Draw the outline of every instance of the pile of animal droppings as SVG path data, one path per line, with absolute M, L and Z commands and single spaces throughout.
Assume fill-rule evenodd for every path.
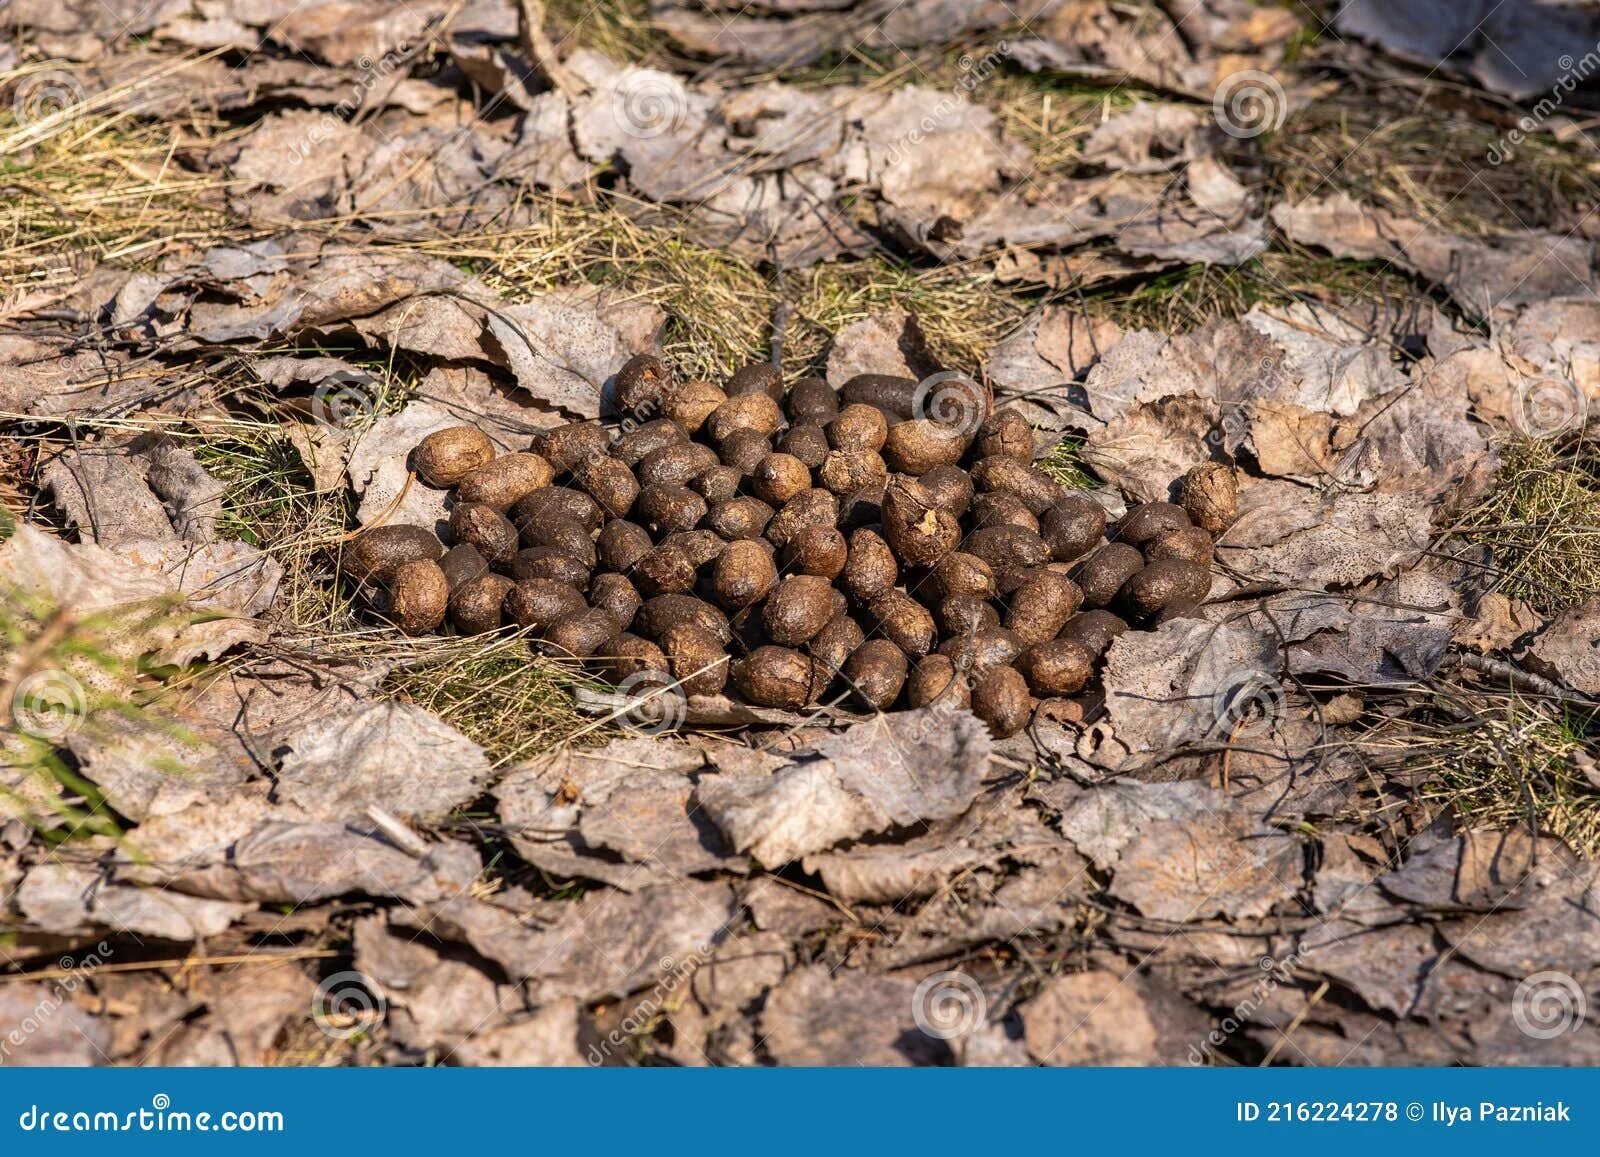
M 794 710 L 837 695 L 874 710 L 945 703 L 967 704 L 1000 737 L 1020 731 L 1040 701 L 1082 694 L 1115 636 L 1189 613 L 1210 593 L 1213 538 L 1233 517 L 1238 492 L 1231 468 L 1207 463 L 1184 476 L 1180 504 L 1152 501 L 1110 522 L 1102 504 L 1035 467 L 1036 433 L 1016 409 L 994 410 L 987 389 L 953 372 L 924 379 L 858 375 L 836 391 L 820 378 L 804 378 L 786 392 L 774 366 L 748 365 L 722 383 L 677 380 L 660 359 L 642 354 L 622 366 L 609 399 L 621 422 L 573 422 L 540 433 L 523 452 L 498 453 L 486 433 L 466 425 L 439 430 L 416 447 L 411 465 L 423 485 L 454 491 L 447 543 L 425 527 L 378 525 L 354 538 L 343 567 L 368 588 L 379 611 L 405 633 L 490 633 L 512 623 L 536 634 L 540 650 L 584 664 L 615 683 L 676 688 L 687 695 L 732 692 L 751 705 Z

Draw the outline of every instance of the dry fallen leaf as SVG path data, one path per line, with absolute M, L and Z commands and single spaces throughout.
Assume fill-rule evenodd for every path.
M 1445 287 L 1464 310 L 1480 315 L 1558 297 L 1592 294 L 1595 289 L 1593 243 L 1576 236 L 1526 230 L 1503 233 L 1482 241 L 1453 234 L 1426 222 L 1399 216 L 1385 209 L 1360 205 L 1342 192 L 1296 204 L 1280 203 L 1272 212 L 1274 222 L 1295 241 L 1324 248 L 1336 256 L 1389 261 Z
M 526 1010 L 514 987 L 500 984 L 473 965 L 443 956 L 425 940 L 390 930 L 382 915 L 359 920 L 354 929 L 355 967 L 385 1001 L 387 1022 L 397 1044 L 420 1055 L 439 1049 L 449 1055 L 500 1027 L 512 1015 Z
M 538 912 L 540 925 L 529 925 L 504 908 L 464 898 L 394 911 L 393 920 L 443 939 L 461 941 L 504 968 L 510 977 L 526 982 L 531 998 L 540 1003 L 575 996 L 587 1001 L 619 997 L 654 984 L 678 983 L 707 960 L 727 934 L 735 913 L 731 890 L 721 882 L 687 881 L 643 888 L 632 894 L 608 890 L 587 893 L 577 901 L 544 903 Z
M 413 401 L 397 414 L 385 416 L 351 439 L 346 468 L 353 488 L 361 500 L 357 516 L 362 525 L 416 525 L 444 534 L 448 521 L 448 492 L 435 489 L 414 477 L 409 459 L 417 444 L 430 433 L 459 424 L 455 416 L 442 407 L 424 401 Z
M 1112 872 L 1111 892 L 1144 914 L 1165 921 L 1188 922 L 1215 916 L 1237 918 L 1263 915 L 1290 900 L 1301 886 L 1301 850 L 1296 840 L 1265 825 L 1244 810 L 1241 802 L 1197 780 L 1163 784 L 1119 783 L 1093 789 L 1076 798 L 1063 815 L 1060 829 L 1096 865 Z
M 238 544 L 218 543 L 191 554 L 186 548 L 169 553 L 169 543 L 141 544 L 129 550 L 134 560 L 92 544 L 70 544 L 25 524 L 0 547 L 0 586 L 83 615 L 99 615 L 107 621 L 107 644 L 130 662 L 155 655 L 160 662 L 185 666 L 202 656 L 214 658 L 241 642 L 265 639 L 266 624 L 229 612 L 249 613 L 275 590 L 277 564 Z M 200 616 L 186 614 L 181 583 L 190 579 L 204 584 L 195 588 L 193 606 Z M 223 611 L 224 617 L 205 617 L 208 610 Z M 192 575 L 184 570 L 191 559 L 197 563 Z
M 947 1044 L 916 1029 L 914 1017 L 915 981 L 908 978 L 870 975 L 854 969 L 831 970 L 819 964 L 795 970 L 767 998 L 760 1020 L 766 1050 L 779 1065 L 851 1065 L 896 1066 L 932 1063 L 949 1054 Z
M 629 356 L 650 349 L 656 340 L 665 316 L 655 306 L 591 290 L 578 289 L 543 295 L 527 303 L 505 307 L 489 314 L 489 358 L 512 371 L 518 385 L 535 399 L 560 408 L 575 417 L 592 418 L 600 414 L 602 387 Z
M 1600 698 L 1600 598 L 1594 598 L 1566 610 L 1540 632 L 1529 649 L 1528 666 L 1588 696 Z
M 269 1051 L 289 1024 L 308 1019 L 317 999 L 315 982 L 294 962 L 277 962 L 262 966 L 223 971 L 203 984 L 203 1012 L 190 1018 L 168 1038 L 155 1042 L 149 1060 L 157 1064 L 181 1066 L 259 1066 L 266 1062 Z
M 343 714 L 325 716 L 282 738 L 276 798 L 315 820 L 366 819 L 368 807 L 378 807 L 399 817 L 438 818 L 478 797 L 492 772 L 484 750 L 451 727 L 417 706 L 390 701 L 363 705 Z
M 188 896 L 165 888 L 106 883 L 94 869 L 61 863 L 46 863 L 30 871 L 18 889 L 15 903 L 24 917 L 45 931 L 84 937 L 124 933 L 178 942 L 188 942 L 217 936 L 256 906 Z
M 563 875 L 589 876 L 629 890 L 687 874 L 740 866 L 711 822 L 693 803 L 696 782 L 707 761 L 699 747 L 641 737 L 617 740 L 599 750 L 565 749 L 511 770 L 494 788 L 498 814 L 518 852 L 530 862 Z
M 54 1008 L 54 1014 L 37 1020 L 37 1030 L 27 1034 L 5 1054 L 4 1064 L 22 1067 L 65 1066 L 83 1067 L 105 1064 L 108 1059 L 105 1051 L 110 1047 L 110 1031 L 99 1019 L 77 1007 L 59 987 L 43 983 L 15 983 L 0 986 L 0 1020 L 11 1025 L 23 1025 L 41 1008 Z
M 1326 496 L 1286 481 L 1260 481 L 1241 490 L 1238 520 L 1217 540 L 1217 560 L 1248 580 L 1302 587 L 1350 586 L 1415 562 L 1429 543 L 1430 513 L 1428 506 L 1411 495 L 1338 493 Z
M 826 374 L 829 384 L 838 389 L 856 375 L 872 374 L 921 379 L 938 368 L 927 348 L 926 339 L 915 317 L 903 310 L 895 309 L 870 315 L 843 328 L 834 337 L 828 353 Z
M 697 790 L 697 800 L 737 850 L 748 854 L 771 869 L 850 839 L 922 821 L 958 816 L 976 796 L 992 745 L 987 729 L 965 710 L 924 709 L 874 717 L 816 745 L 814 755 L 804 755 L 771 771 L 732 771 L 704 779 Z
M 1052 1065 L 1139 1065 L 1155 1061 L 1156 1032 L 1142 998 L 1126 979 L 1102 970 L 1066 974 L 1052 979 L 1020 1009 L 1028 1052 L 1040 1063 Z
M 1181 754 L 1187 746 L 1224 743 L 1236 698 L 1273 679 L 1282 664 L 1275 635 L 1251 627 L 1216 624 L 1198 618 L 1173 619 L 1152 631 L 1126 632 L 1115 640 L 1108 651 L 1102 678 L 1107 719 L 1090 727 L 1079 743 L 1079 756 L 1101 765 L 1122 771 Z
M 42 478 L 57 506 L 61 508 L 70 524 L 80 529 L 84 539 L 106 547 L 141 541 L 158 541 L 176 538 L 175 530 L 159 498 L 152 491 L 129 446 L 102 443 L 82 450 L 69 450 L 45 467 Z

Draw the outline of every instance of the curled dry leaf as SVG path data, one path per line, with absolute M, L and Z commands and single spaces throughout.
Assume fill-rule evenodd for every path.
M 1079 745 L 1079 755 L 1105 767 L 1124 769 L 1183 752 L 1187 746 L 1203 747 L 1225 741 L 1229 725 L 1229 705 L 1242 689 L 1275 677 L 1283 664 L 1275 636 L 1270 632 L 1190 618 L 1169 620 L 1152 631 L 1127 631 L 1110 644 L 1103 676 L 1106 720 L 1088 729 Z
M 1548 677 L 1557 679 L 1584 695 L 1600 699 L 1600 598 L 1593 598 L 1565 610 L 1536 637 L 1529 649 L 1528 665 Z
M 360 920 L 355 926 L 355 967 L 369 983 L 377 984 L 386 1004 L 386 1022 L 398 1045 L 418 1055 L 438 1051 L 469 1065 L 485 1063 L 574 1066 L 583 1062 L 578 1050 L 576 1005 L 569 1001 L 558 1001 L 537 1011 L 530 1011 L 515 986 L 499 983 L 475 965 L 448 957 L 412 935 L 391 930 L 381 915 Z
M 920 379 L 938 368 L 927 348 L 926 340 L 916 319 L 904 310 L 893 309 L 870 315 L 843 328 L 835 335 L 828 354 L 826 376 L 829 384 L 837 390 L 856 375 L 869 374 Z
M 1247 580 L 1297 586 L 1351 586 L 1418 561 L 1428 544 L 1431 526 L 1429 505 L 1414 495 L 1341 493 L 1323 496 L 1288 482 L 1258 481 L 1240 493 L 1238 519 L 1217 543 L 1217 560 Z
M 1274 223 L 1298 243 L 1319 246 L 1340 257 L 1387 260 L 1445 287 L 1463 309 L 1477 315 L 1565 296 L 1593 295 L 1595 286 L 1593 242 L 1576 236 L 1526 230 L 1503 233 L 1485 241 L 1459 236 L 1424 221 L 1406 218 L 1383 208 L 1360 205 L 1343 192 L 1294 204 L 1282 202 L 1272 212 Z
M 101 546 L 112 547 L 135 541 L 161 541 L 178 537 L 160 499 L 152 492 L 129 447 L 103 443 L 80 450 L 68 450 L 44 468 L 41 479 L 71 525 L 79 528 L 85 541 L 92 541 Z
M 31 1067 L 85 1067 L 103 1064 L 111 1043 L 111 1030 L 103 1021 L 69 1001 L 62 1001 L 59 987 L 41 983 L 14 983 L 0 986 L 0 1017 L 6 1024 L 21 1025 L 28 1022 L 40 1008 L 53 1008 L 53 1015 L 37 1019 L 38 1030 L 27 1034 L 7 1057 L 7 1064 Z
M 697 746 L 640 737 L 617 740 L 598 750 L 566 749 L 513 769 L 494 789 L 498 814 L 520 854 L 535 864 L 566 875 L 587 875 L 630 890 L 676 876 L 741 865 L 723 843 L 719 832 L 693 803 L 695 787 L 707 758 Z
M 490 764 L 482 749 L 448 725 L 415 705 L 381 701 L 317 720 L 283 739 L 283 752 L 277 776 L 278 798 L 314 820 L 365 819 L 368 807 L 379 807 L 400 817 L 438 818 L 475 798 L 490 778 Z
M 287 1026 L 303 1022 L 317 997 L 314 980 L 294 963 L 286 962 L 224 972 L 205 987 L 203 1006 L 192 1010 L 171 1035 L 152 1043 L 153 1051 L 145 1049 L 140 1058 L 162 1065 L 215 1067 L 266 1064 Z
M 1061 816 L 1061 831 L 1099 867 L 1112 873 L 1111 893 L 1152 918 L 1183 923 L 1220 915 L 1232 919 L 1262 916 L 1291 900 L 1301 887 L 1302 852 L 1298 841 L 1262 823 L 1247 811 L 1245 805 L 1198 780 L 1169 783 L 1118 783 L 1090 789 L 1073 800 Z
M 275 589 L 277 564 L 235 544 L 217 544 L 190 555 L 186 551 L 168 552 L 169 543 L 157 543 L 147 556 L 144 542 L 129 553 L 161 562 L 158 570 L 92 544 L 69 544 L 25 524 L 0 547 L 0 589 L 9 588 L 85 615 L 101 613 L 113 621 L 115 652 L 133 661 L 153 654 L 162 662 L 183 666 L 202 656 L 216 657 L 241 642 L 265 639 L 266 625 L 243 616 L 196 620 L 183 614 L 180 586 L 183 564 L 177 557 L 196 558 L 200 565 L 189 582 L 214 573 L 195 592 L 198 607 L 248 613 Z M 151 610 L 171 604 L 172 613 L 156 615 Z
M 489 315 L 486 348 L 492 361 L 509 369 L 520 387 L 537 400 L 581 418 L 596 418 L 601 411 L 602 388 L 612 373 L 632 355 L 650 350 L 666 317 L 656 306 L 586 288 L 541 295 L 526 303 L 501 307 Z
M 1145 502 L 1169 501 L 1175 478 L 1180 478 L 1192 467 L 1209 460 L 1211 448 L 1207 438 L 1217 411 L 1214 402 L 1189 394 L 1168 397 L 1151 404 L 1139 404 L 1090 434 L 1080 454 L 1101 478 L 1115 485 L 1134 499 Z
M 540 912 L 545 926 L 535 929 L 506 909 L 464 898 L 392 914 L 395 923 L 468 944 L 477 952 L 502 966 L 511 977 L 526 982 L 531 997 L 541 1003 L 573 996 L 588 1001 L 619 997 L 673 977 L 680 979 L 706 961 L 725 937 L 736 911 L 731 890 L 721 882 L 688 881 L 644 888 L 633 894 L 611 891 L 589 892 L 577 901 L 548 903 Z
M 357 516 L 362 525 L 413 525 L 440 532 L 448 521 L 446 492 L 432 488 L 412 476 L 410 456 L 415 446 L 431 433 L 459 424 L 453 414 L 432 402 L 412 401 L 398 413 L 383 417 L 353 438 L 348 451 L 347 470 L 353 488 L 360 500 Z
M 74 936 L 126 933 L 177 942 L 189 942 L 217 936 L 252 909 L 255 905 L 194 897 L 165 888 L 107 883 L 95 869 L 49 862 L 31 870 L 18 889 L 15 902 L 23 917 L 44 931 Z
M 765 867 L 774 868 L 847 840 L 924 820 L 949 818 L 965 811 L 976 795 L 989 758 L 991 741 L 986 727 L 965 709 L 926 708 L 876 717 L 815 745 L 814 751 L 769 771 L 738 770 L 706 779 L 699 787 L 697 799 L 736 850 L 749 854 Z

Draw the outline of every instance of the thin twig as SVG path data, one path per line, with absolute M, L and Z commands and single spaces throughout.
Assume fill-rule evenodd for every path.
M 581 96 L 587 91 L 587 86 L 561 62 L 554 45 L 543 29 L 545 14 L 543 0 L 518 0 L 519 20 L 519 38 L 524 52 L 555 88 L 570 98 Z
M 1588 708 L 1600 706 L 1596 701 L 1574 690 L 1569 690 L 1556 682 L 1523 669 L 1507 661 L 1470 653 L 1460 653 L 1455 658 L 1457 665 L 1499 679 L 1504 679 L 1515 687 L 1531 693 Z
M 340 955 L 336 950 L 317 949 L 279 953 L 260 952 L 223 956 L 214 956 L 198 959 L 192 957 L 96 965 L 91 967 L 67 969 L 57 968 L 15 973 L 0 974 L 0 983 L 27 981 L 31 982 L 106 973 L 122 973 L 152 971 L 168 968 L 190 970 L 201 967 L 249 965 L 330 958 Z
M 1279 1040 L 1273 1045 L 1261 1062 L 1261 1067 L 1269 1067 L 1288 1040 L 1290 1035 L 1297 1030 L 1312 1010 L 1322 999 L 1330 988 L 1330 982 L 1324 980 L 1307 1001 L 1288 1026 L 1280 1032 Z

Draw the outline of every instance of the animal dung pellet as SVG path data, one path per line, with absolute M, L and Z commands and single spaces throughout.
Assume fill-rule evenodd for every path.
M 429 435 L 418 445 L 412 456 L 412 463 L 419 477 L 430 486 L 444 488 L 455 486 L 474 470 L 495 458 L 495 447 L 487 435 L 475 426 L 461 425 L 446 428 Z
M 433 631 L 443 624 L 447 613 L 450 595 L 447 578 L 436 561 L 424 559 L 405 563 L 396 570 L 390 586 L 389 599 L 389 616 L 398 628 L 407 635 L 422 635 Z
M 349 545 L 343 560 L 345 569 L 356 577 L 386 583 L 392 580 L 401 567 L 411 562 L 439 560 L 446 550 L 436 535 L 420 527 L 408 526 L 384 526 L 361 531 Z
M 1208 462 L 1193 467 L 1186 474 L 1182 483 L 1182 506 L 1194 524 L 1213 536 L 1220 535 L 1237 517 L 1238 487 L 1237 474 L 1231 466 Z

